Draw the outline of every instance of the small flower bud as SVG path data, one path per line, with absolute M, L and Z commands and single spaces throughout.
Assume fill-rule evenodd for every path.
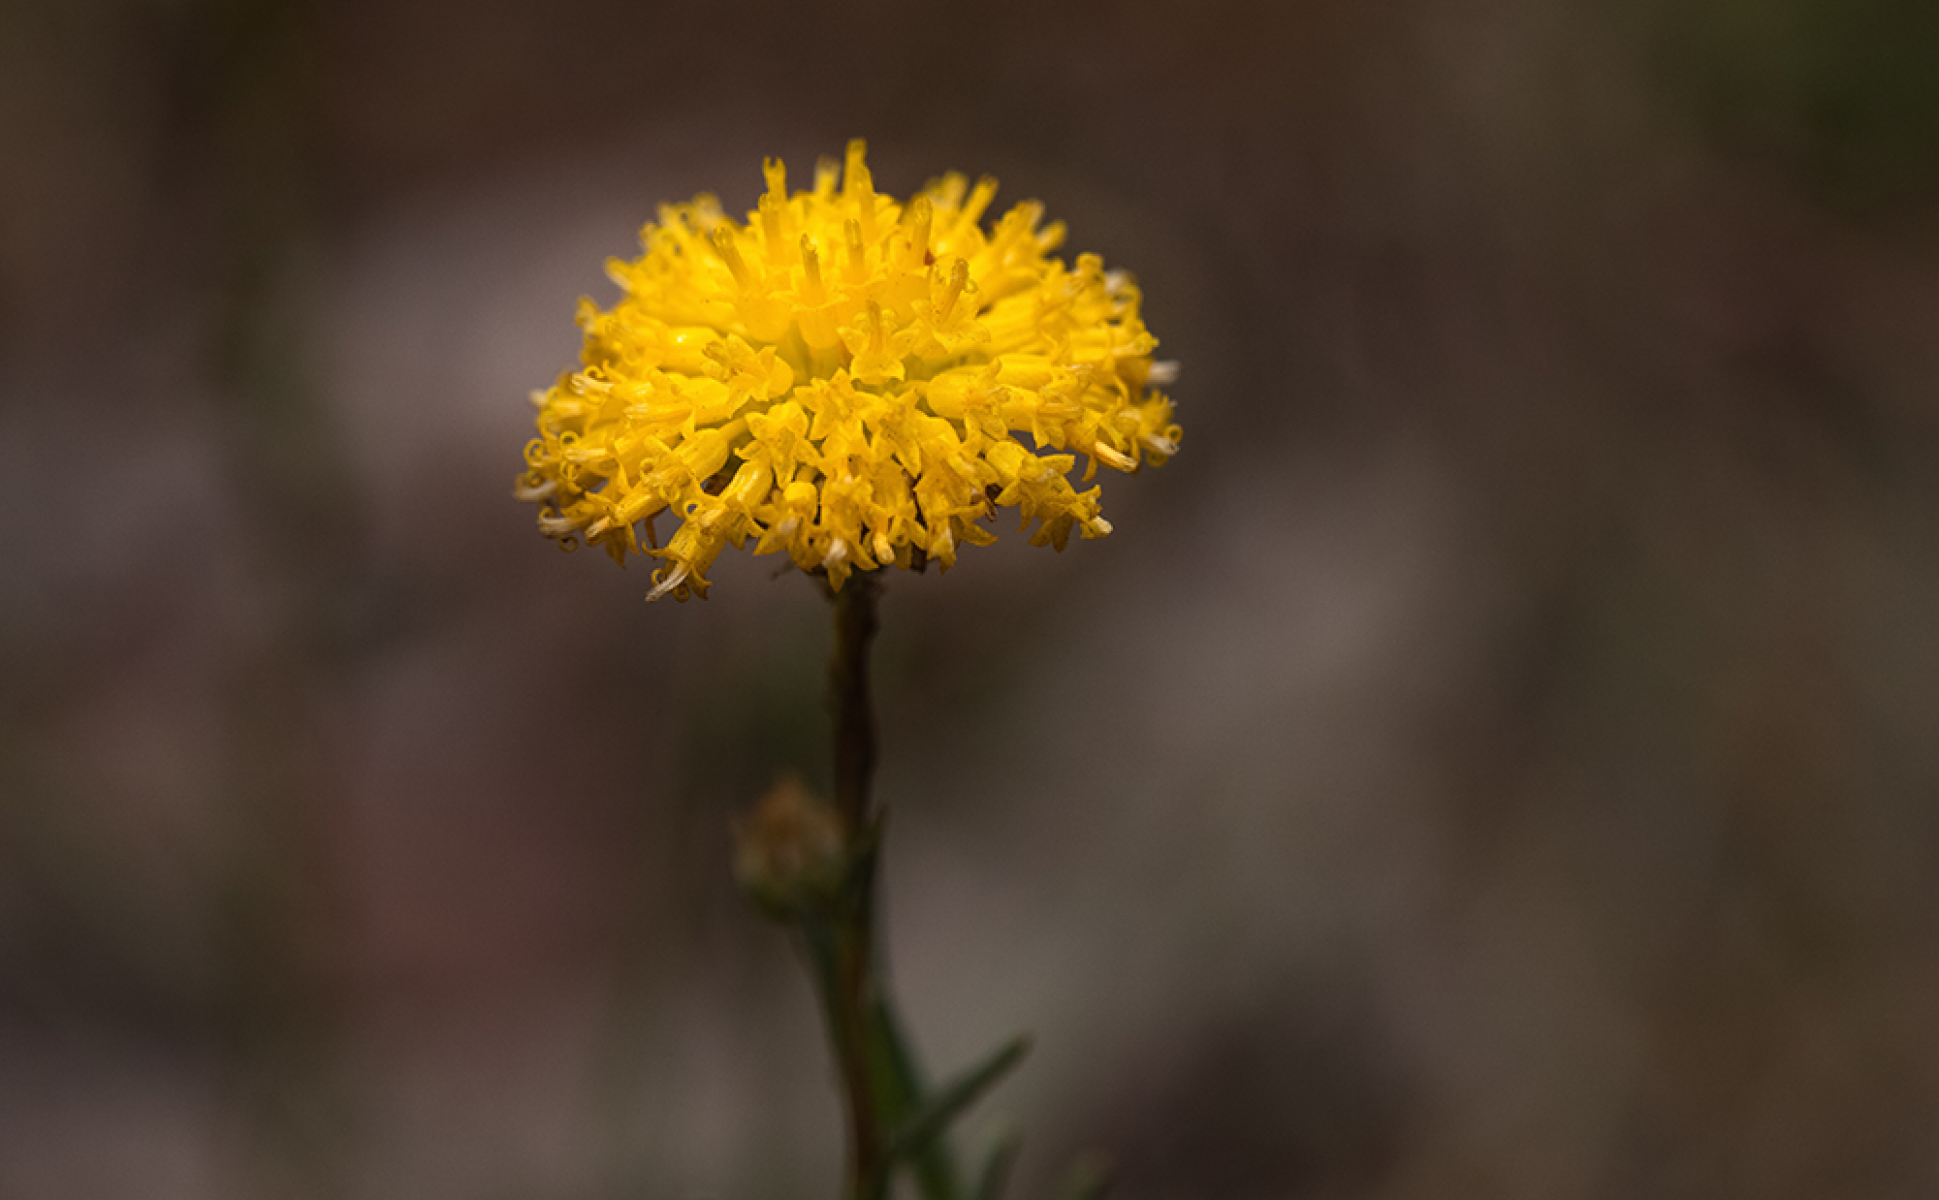
M 849 863 L 844 825 L 838 810 L 809 792 L 797 775 L 783 773 L 746 818 L 734 821 L 734 871 L 741 885 L 762 905 L 783 915 L 832 900 L 839 894 Z

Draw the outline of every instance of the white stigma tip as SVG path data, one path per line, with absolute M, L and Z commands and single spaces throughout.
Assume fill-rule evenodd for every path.
M 522 501 L 536 501 L 550 496 L 556 492 L 558 480 L 547 480 L 535 486 L 518 485 L 514 491 L 515 498 Z
M 660 600 L 677 590 L 687 581 L 691 574 L 689 566 L 681 562 L 667 572 L 665 578 L 655 585 L 645 598 L 650 602 Z
M 556 537 L 575 532 L 587 524 L 583 517 L 570 516 L 555 512 L 541 512 L 538 518 L 538 525 L 541 532 L 547 536 Z

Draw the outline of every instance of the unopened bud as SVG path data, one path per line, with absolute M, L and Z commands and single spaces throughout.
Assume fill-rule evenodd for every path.
M 739 882 L 762 904 L 785 913 L 834 898 L 840 891 L 848 863 L 844 826 L 839 811 L 809 792 L 797 775 L 783 774 L 757 804 L 750 816 L 734 821 L 734 869 Z

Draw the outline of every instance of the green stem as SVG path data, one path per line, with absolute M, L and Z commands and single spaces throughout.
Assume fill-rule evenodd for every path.
M 869 685 L 869 651 L 876 629 L 879 586 L 871 576 L 855 574 L 837 591 L 829 591 L 834 621 L 834 645 L 829 673 L 834 722 L 834 797 L 854 860 L 842 898 L 825 927 L 807 932 L 842 1080 L 848 1117 L 848 1196 L 855 1200 L 880 1200 L 889 1193 L 891 1140 L 901 1123 L 924 1103 L 924 1086 L 888 997 L 876 943 L 875 883 L 881 816 L 871 802 L 870 787 L 876 756 L 876 737 Z M 937 1138 L 911 1164 L 925 1200 L 957 1200 L 961 1193 L 948 1151 Z
M 834 802 L 846 822 L 850 838 L 864 837 L 873 822 L 869 791 L 876 755 L 876 743 L 868 674 L 869 651 L 877 627 L 876 608 L 878 585 L 870 576 L 859 574 L 851 575 L 842 589 L 830 593 L 834 613 L 835 641 L 830 670 L 831 697 L 835 711 Z
M 881 1097 L 870 1063 L 870 1015 L 876 1005 L 873 895 L 874 853 L 864 850 L 827 935 L 823 962 L 824 1002 L 840 1069 L 848 1116 L 847 1195 L 853 1200 L 880 1200 L 888 1192 L 887 1121 L 877 1105 Z M 834 616 L 834 645 L 830 669 L 830 691 L 834 712 L 834 798 L 851 849 L 866 844 L 873 826 L 869 789 L 875 758 L 875 735 L 868 676 L 868 653 L 876 626 L 874 580 L 853 576 L 842 589 L 830 593 Z

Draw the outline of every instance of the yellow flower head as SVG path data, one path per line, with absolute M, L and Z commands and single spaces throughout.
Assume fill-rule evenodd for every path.
M 820 162 L 812 190 L 788 193 L 779 161 L 765 163 L 767 190 L 743 226 L 725 215 L 711 195 L 664 207 L 642 233 L 643 256 L 607 266 L 625 295 L 608 311 L 581 300 L 582 365 L 533 398 L 539 411 L 517 495 L 540 503 L 539 528 L 571 549 L 579 538 L 603 545 L 622 566 L 644 527 L 651 556 L 662 559 L 649 599 L 707 593 L 705 573 L 725 544 L 787 554 L 802 570 L 821 570 L 838 590 L 851 570 L 953 564 L 959 544 L 994 540 L 977 522 L 1007 505 L 1038 525 L 1031 542 L 1063 548 L 1073 527 L 1088 539 L 1109 533 L 1094 486 L 1079 492 L 1069 478 L 1082 454 L 1088 484 L 1099 462 L 1123 472 L 1166 461 L 1179 447 L 1171 401 L 1149 385 L 1171 382 L 1176 366 L 1151 361 L 1156 342 L 1139 317 L 1140 293 L 1129 277 L 1084 254 L 1071 266 L 1049 255 L 1064 239 L 1062 223 L 1041 226 L 1041 204 L 1019 203 L 986 232 L 980 224 L 997 185 L 948 174 L 906 204 L 874 192 L 861 141 L 853 141 L 844 167 Z M 654 518 L 670 509 L 679 525 L 662 547 Z

